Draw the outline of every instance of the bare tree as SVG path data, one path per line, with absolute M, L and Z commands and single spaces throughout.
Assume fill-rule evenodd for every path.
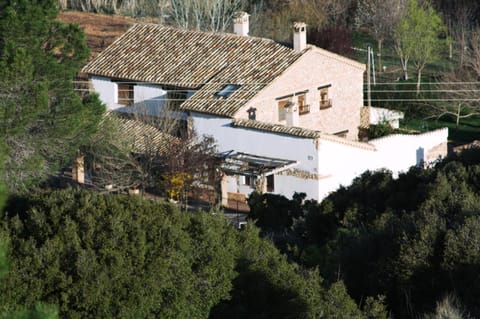
M 169 11 L 172 18 L 177 25 L 182 28 L 189 29 L 203 30 L 217 32 L 225 32 L 230 25 L 235 12 L 240 9 L 242 1 L 240 0 L 170 0 L 170 4 Z
M 122 120 L 114 113 L 108 113 L 104 118 L 97 133 L 89 144 L 85 145 L 80 152 L 85 155 L 86 167 L 86 172 L 89 180 L 97 189 L 114 190 L 122 190 L 136 187 L 140 185 L 143 179 L 143 172 L 142 167 L 135 157 L 135 138 L 131 135 L 127 134 L 122 128 Z
M 77 10 L 87 12 L 94 12 L 119 13 L 134 16 L 160 16 L 160 22 L 163 23 L 162 19 L 164 16 L 164 12 L 169 0 L 57 0 L 57 6 L 63 10 Z
M 392 37 L 394 33 L 395 27 L 400 19 L 404 16 L 407 2 L 404 0 L 359 0 L 357 6 L 357 12 L 356 16 L 357 22 L 360 26 L 367 26 L 377 42 L 378 61 L 377 62 L 379 72 L 382 72 L 382 48 L 384 40 Z
M 291 41 L 292 35 L 292 31 L 291 26 L 293 22 L 298 21 L 305 22 L 309 28 L 314 29 L 323 28 L 328 22 L 328 16 L 326 11 L 324 1 L 314 0 L 280 0 L 276 1 L 268 0 L 261 0 L 254 3 L 244 5 L 246 11 L 250 13 L 251 29 L 251 33 L 259 36 L 287 42 Z
M 476 82 L 477 77 L 472 70 L 465 69 L 461 69 L 444 74 L 441 79 L 441 84 L 439 84 L 438 89 L 441 95 L 443 101 L 441 101 L 431 104 L 429 108 L 431 115 L 426 118 L 434 118 L 439 119 L 445 117 L 449 117 L 454 118 L 457 128 L 458 128 L 461 120 L 464 119 L 476 116 L 480 116 L 480 105 L 478 99 L 479 88 Z
M 475 26 L 479 5 L 477 1 L 463 0 L 458 0 L 456 1 L 437 1 L 437 5 L 443 13 L 444 18 L 447 26 L 449 35 L 453 40 L 449 44 L 449 54 L 450 58 L 453 58 L 454 49 L 453 44 L 456 43 L 458 48 L 460 67 L 464 65 L 465 50 L 468 45 L 468 35 Z
M 208 185 L 215 190 L 219 177 L 215 175 L 216 161 L 216 146 L 213 138 L 204 136 L 198 137 L 193 130 L 189 129 L 185 121 L 175 119 L 175 115 L 167 110 L 160 115 L 152 116 L 146 112 L 140 113 L 141 108 L 137 107 L 136 112 L 125 114 L 117 112 L 110 112 L 105 118 L 97 134 L 91 143 L 85 146 L 82 151 L 86 156 L 87 172 L 91 178 L 93 185 L 99 189 L 114 191 L 133 189 L 150 190 L 161 193 L 166 192 L 171 199 L 186 200 L 186 195 L 193 185 Z
M 480 90 L 478 87 L 478 79 L 480 76 L 480 28 L 471 33 L 466 42 L 468 48 L 465 55 L 464 67 L 444 74 L 441 79 L 441 83 L 439 89 L 445 102 L 438 103 L 431 105 L 431 118 L 440 118 L 446 116 L 454 117 L 456 123 L 456 127 L 458 127 L 462 119 L 468 118 L 476 116 L 480 116 L 480 103 L 478 99 L 478 93 Z
M 324 10 L 328 18 L 328 24 L 339 27 L 340 26 L 346 26 L 347 20 L 347 13 L 351 8 L 355 0 L 324 0 L 322 4 Z
M 464 64 L 465 60 L 465 55 L 466 49 L 468 45 L 468 34 L 472 29 L 473 25 L 472 22 L 475 17 L 476 12 L 478 7 L 478 3 L 474 3 L 474 7 L 470 6 L 458 6 L 454 12 L 451 20 L 449 20 L 449 30 L 452 35 L 453 39 L 457 42 L 459 47 L 460 63 L 461 68 Z M 450 46 L 450 51 L 452 51 L 452 47 Z M 454 21 L 452 24 L 452 20 Z
M 467 51 L 465 59 L 465 66 L 473 71 L 477 78 L 480 77 L 480 27 L 471 32 L 468 38 L 467 43 L 468 43 L 467 47 Z

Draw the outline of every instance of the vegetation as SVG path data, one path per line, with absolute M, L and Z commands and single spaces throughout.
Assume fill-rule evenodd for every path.
M 442 32 L 446 32 L 442 19 L 428 1 L 424 2 L 423 6 L 419 5 L 417 0 L 409 0 L 405 16 L 401 19 L 396 27 L 394 35 L 395 47 L 401 62 L 405 80 L 408 80 L 408 73 L 407 69 L 409 60 L 412 60 L 415 65 L 417 74 L 417 94 L 419 94 L 422 72 L 427 63 L 431 63 L 437 59 L 439 59 L 442 48 L 446 48 L 441 37 Z
M 183 214 L 173 206 L 120 195 L 101 195 L 97 193 L 69 190 L 39 192 L 26 197 L 13 197 L 9 200 L 3 220 L 2 232 L 9 243 L 10 273 L 0 284 L 1 302 L 3 309 L 9 309 L 20 303 L 30 307 L 39 301 L 57 305 L 61 318 L 144 318 L 148 317 L 163 318 L 223 318 L 228 315 L 250 318 L 292 317 L 301 318 L 329 318 L 341 315 L 361 317 L 362 313 L 348 295 L 342 283 L 335 283 L 328 289 L 322 287 L 322 281 L 317 271 L 307 271 L 287 261 L 272 244 L 258 237 L 258 230 L 252 226 L 239 233 L 226 222 L 221 214 Z M 374 301 L 375 309 L 381 309 L 381 303 Z
M 163 179 L 172 198 L 181 199 L 182 193 L 203 170 L 199 154 L 211 155 L 215 145 L 207 138 L 199 143 L 181 139 L 171 154 L 158 163 L 161 145 L 152 145 L 141 159 L 129 139 L 119 139 L 114 123 L 102 119 L 103 107 L 95 95 L 81 99 L 72 91 L 72 79 L 89 54 L 80 28 L 55 21 L 57 9 L 53 0 L 21 0 L 0 2 L 0 101 L 2 125 L 0 207 L 10 194 L 1 219 L 0 270 L 0 318 L 226 318 L 387 318 L 390 312 L 396 318 L 461 318 L 480 317 L 478 275 L 480 268 L 480 152 L 472 149 L 425 170 L 414 168 L 395 179 L 389 171 L 366 172 L 347 187 L 340 188 L 321 203 L 306 201 L 304 194 L 296 194 L 292 200 L 270 194 L 254 194 L 248 199 L 256 225 L 239 232 L 226 223 L 221 212 L 185 214 L 169 204 L 116 195 L 107 195 L 71 189 L 32 191 L 82 149 L 91 158 L 91 172 L 97 174 L 102 185 L 108 180 L 121 179 L 126 187 L 152 187 Z M 402 1 L 351 0 L 237 1 L 127 1 L 81 0 L 56 2 L 63 8 L 158 17 L 160 22 L 203 30 L 224 31 L 229 27 L 234 10 L 243 9 L 251 14 L 251 34 L 291 42 L 290 22 L 305 18 L 315 43 L 346 55 L 361 32 L 377 43 L 378 53 L 393 53 L 395 38 L 405 61 L 403 72 L 408 72 L 406 58 L 416 63 L 417 83 L 400 80 L 390 85 L 390 92 L 374 92 L 380 101 L 407 112 L 409 125 L 433 128 L 446 122 L 424 122 L 427 117 L 450 121 L 457 140 L 466 141 L 478 138 L 479 122 L 475 87 L 445 87 L 447 82 L 478 82 L 479 70 L 478 6 L 475 1 L 424 1 L 424 7 L 411 0 L 407 11 Z M 377 65 L 383 77 L 393 83 L 399 73 L 385 74 L 380 66 L 397 58 L 385 59 Z M 391 132 L 388 126 L 371 127 L 372 137 Z M 420 90 L 420 80 L 429 82 L 429 90 Z M 449 48 L 449 59 L 437 52 Z M 259 235 L 271 237 L 273 243 Z
M 212 137 L 208 136 L 199 137 L 194 130 L 183 129 L 177 120 L 167 116 L 161 117 L 154 117 L 142 114 L 129 115 L 112 113 L 108 113 L 104 118 L 90 141 L 81 147 L 81 153 L 84 157 L 86 169 L 93 185 L 96 189 L 104 191 L 107 185 L 111 186 L 110 191 L 115 192 L 135 189 L 163 195 L 175 200 L 186 200 L 186 194 L 192 190 L 194 181 L 206 185 L 214 185 L 218 183 L 219 175 L 215 168 L 218 161 L 215 141 Z
M 0 3 L 0 102 L 2 127 L 0 133 L 4 142 L 5 158 L 2 178 L 10 192 L 25 192 L 58 171 L 59 163 L 67 163 L 76 151 L 91 135 L 95 131 L 104 109 L 99 100 L 92 96 L 87 96 L 83 102 L 73 90 L 72 80 L 79 68 L 88 56 L 88 51 L 83 33 L 78 27 L 64 24 L 55 20 L 57 10 L 53 1 L 4 1 Z
M 480 314 L 478 306 L 479 287 L 475 284 L 480 264 L 480 254 L 477 243 L 480 232 L 480 150 L 466 150 L 459 156 L 454 156 L 428 169 L 413 168 L 395 179 L 389 171 L 366 172 L 356 179 L 350 186 L 341 188 L 329 196 L 319 204 L 312 202 L 286 201 L 286 207 L 293 207 L 302 214 L 288 223 L 274 237 L 280 246 L 291 258 L 304 265 L 321 269 L 327 283 L 342 279 L 352 297 L 359 302 L 369 296 L 385 295 L 387 307 L 398 318 L 408 318 L 434 312 L 436 302 L 446 307 L 440 300 L 446 295 L 455 294 L 463 312 L 477 318 Z M 252 206 L 254 216 L 258 216 L 271 207 L 267 201 L 265 207 Z M 266 230 L 271 225 L 267 224 L 261 228 Z M 258 219 L 265 224 L 267 219 Z

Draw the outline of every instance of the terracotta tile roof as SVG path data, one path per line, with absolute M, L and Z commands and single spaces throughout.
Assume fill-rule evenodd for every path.
M 152 24 L 136 24 L 120 37 L 96 58 L 85 66 L 82 71 L 88 74 L 133 81 L 163 84 L 187 88 L 198 88 L 199 90 L 181 106 L 183 109 L 232 117 L 234 113 L 258 92 L 283 72 L 300 57 L 300 53 L 268 39 L 239 36 L 234 34 L 205 32 L 179 29 Z M 228 83 L 241 85 L 238 89 L 226 98 L 219 97 L 215 94 Z
M 366 65 L 362 63 L 358 62 L 354 60 L 327 50 L 317 47 L 313 45 L 308 45 L 308 48 L 312 49 L 314 53 L 315 52 L 324 56 L 344 63 L 349 65 L 360 69 L 365 71 L 366 69 Z
M 317 138 L 321 136 L 320 131 L 311 130 L 299 127 L 288 127 L 284 125 L 280 124 L 267 123 L 253 120 L 234 119 L 231 126 L 238 127 L 249 128 L 259 130 L 271 132 L 276 133 L 296 136 L 300 137 L 311 138 Z
M 317 139 L 317 138 L 337 143 L 371 151 L 375 151 L 376 149 L 375 145 L 358 141 L 354 141 L 341 137 L 330 134 L 322 133 L 319 131 L 297 127 L 288 127 L 284 125 L 280 124 L 267 123 L 253 120 L 236 119 L 232 121 L 232 126 L 235 127 L 251 128 L 252 129 L 282 134 L 307 138 Z
M 132 118 L 116 112 L 108 112 L 106 116 L 111 118 L 115 117 L 117 125 L 119 126 L 119 131 L 125 134 L 125 138 L 128 138 L 128 142 L 130 143 L 134 152 L 141 154 L 151 151 L 158 152 L 159 155 L 167 153 L 172 144 L 178 144 L 179 138 L 166 133 L 153 126 L 138 119 Z

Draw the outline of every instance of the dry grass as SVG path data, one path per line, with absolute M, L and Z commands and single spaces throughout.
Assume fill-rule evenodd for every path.
M 109 45 L 119 36 L 134 24 L 134 23 L 138 21 L 132 18 L 118 15 L 112 15 L 89 13 L 82 12 L 66 11 L 59 14 L 58 19 L 66 23 L 74 23 L 79 25 L 83 29 L 86 34 L 87 40 L 87 44 L 91 51 L 91 58 L 95 57 Z

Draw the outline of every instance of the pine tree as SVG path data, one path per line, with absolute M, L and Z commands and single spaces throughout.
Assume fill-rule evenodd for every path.
M 78 26 L 68 25 L 55 20 L 57 10 L 53 0 L 15 1 L 0 1 L 0 116 L 1 128 L 0 133 L 5 144 L 6 155 L 3 178 L 8 189 L 13 192 L 22 192 L 29 189 L 57 171 L 59 164 L 66 163 L 78 148 L 94 132 L 103 112 L 103 107 L 97 98 L 89 98 L 86 103 L 74 92 L 72 81 L 77 71 L 88 56 L 84 35 Z

